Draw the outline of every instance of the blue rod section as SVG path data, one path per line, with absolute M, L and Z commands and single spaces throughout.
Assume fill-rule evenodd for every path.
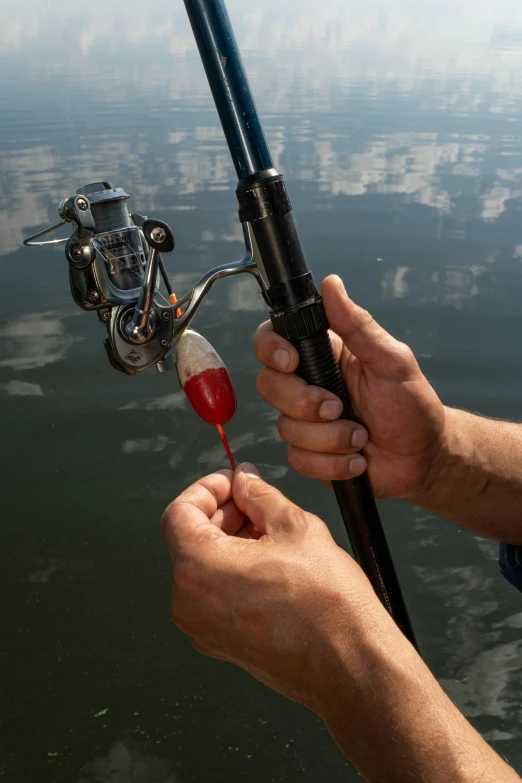
M 184 0 L 188 15 L 220 118 L 236 171 L 239 179 L 273 167 L 273 163 L 248 81 L 242 60 L 227 11 L 223 0 Z

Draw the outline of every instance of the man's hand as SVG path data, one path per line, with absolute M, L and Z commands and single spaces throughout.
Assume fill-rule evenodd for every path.
M 349 299 L 339 276 L 330 276 L 323 282 L 322 291 L 326 312 L 331 326 L 333 347 L 349 390 L 356 414 L 366 427 L 339 419 L 343 408 L 338 397 L 318 387 L 310 386 L 294 374 L 299 360 L 296 349 L 287 341 L 275 334 L 269 322 L 262 324 L 255 334 L 255 349 L 258 360 L 265 365 L 258 374 L 257 387 L 262 397 L 280 411 L 279 430 L 282 438 L 290 444 L 288 460 L 296 472 L 324 480 L 351 478 L 364 472 L 367 466 L 374 493 L 379 497 L 410 498 L 420 495 L 431 480 L 431 471 L 445 438 L 445 413 L 443 405 L 421 371 L 410 348 L 396 340 L 374 321 L 370 315 Z M 358 453 L 364 447 L 364 456 Z
M 297 507 L 274 488 L 261 480 L 255 468 L 246 464 L 233 473 L 226 470 L 207 476 L 187 489 L 164 512 L 162 523 L 173 564 L 174 586 L 172 601 L 172 616 L 177 625 L 190 636 L 194 647 L 207 655 L 236 663 L 273 689 L 322 713 L 325 701 L 334 697 L 336 672 L 341 664 L 347 638 L 357 639 L 362 649 L 369 634 L 394 632 L 395 627 L 377 599 L 361 569 L 333 540 L 326 526 L 321 520 Z
M 165 511 L 162 522 L 173 565 L 172 617 L 179 627 L 191 637 L 194 647 L 202 653 L 236 663 L 273 689 L 307 706 L 320 715 L 345 754 L 371 783 L 399 783 L 419 781 L 434 783 L 521 783 L 517 775 L 487 746 L 441 690 L 427 668 L 378 601 L 362 571 L 346 553 L 337 547 L 322 521 L 298 508 L 272 487 L 263 482 L 251 466 L 242 466 L 233 474 L 226 470 L 203 478 L 180 495 Z

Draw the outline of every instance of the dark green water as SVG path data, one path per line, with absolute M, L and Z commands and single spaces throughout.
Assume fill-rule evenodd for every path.
M 229 783 L 237 781 L 354 781 L 358 779 L 313 715 L 271 693 L 233 667 L 198 656 L 169 620 L 169 566 L 159 527 L 160 513 L 173 496 L 200 475 L 225 464 L 217 436 L 186 407 L 173 377 L 152 371 L 132 379 L 118 374 L 105 361 L 102 326 L 72 304 L 63 250 L 21 248 L 22 238 L 56 220 L 56 204 L 83 183 L 109 178 L 132 194 L 131 209 L 168 220 L 176 232 L 177 248 L 168 265 L 180 294 L 207 267 L 241 257 L 242 250 L 230 160 L 180 2 L 92 2 L 86 7 L 58 0 L 4 6 L 0 40 L 0 263 L 2 276 L 0 322 L 0 423 L 3 443 L 0 543 L 0 777 L 10 783 Z M 330 272 L 342 274 L 352 295 L 415 351 L 444 401 L 495 416 L 522 419 L 522 6 L 515 0 L 478 4 L 469 0 L 438 1 L 310 0 L 230 0 L 230 8 L 277 164 L 285 172 L 308 257 L 318 279 Z M 419 509 L 390 501 L 381 508 L 425 659 L 477 728 L 522 772 L 522 598 L 497 575 L 495 547 Z M 238 459 L 254 461 L 283 491 L 326 519 L 340 542 L 345 539 L 331 492 L 288 471 L 273 412 L 256 395 L 251 333 L 266 315 L 253 281 L 241 280 L 216 286 L 195 323 L 225 357 L 237 388 L 240 411 L 228 430 Z

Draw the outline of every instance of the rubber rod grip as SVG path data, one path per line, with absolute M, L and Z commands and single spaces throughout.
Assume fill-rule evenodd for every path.
M 355 558 L 364 571 L 377 595 L 410 642 L 417 648 L 417 643 L 376 504 L 367 473 L 355 478 L 332 483 Z M 344 407 L 342 418 L 357 421 L 347 389 L 335 358 L 329 334 L 324 332 L 292 341 L 300 356 L 297 374 L 309 383 L 327 389 L 341 398 Z

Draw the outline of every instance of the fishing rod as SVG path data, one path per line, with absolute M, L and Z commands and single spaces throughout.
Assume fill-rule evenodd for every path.
M 200 393 L 214 371 L 211 392 L 218 396 L 225 383 L 221 360 L 205 340 L 188 328 L 207 293 L 218 279 L 249 272 L 256 279 L 269 310 L 274 330 L 295 345 L 300 357 L 297 373 L 310 384 L 318 385 L 338 395 L 344 404 L 343 418 L 357 420 L 332 349 L 323 303 L 304 255 L 283 177 L 274 167 L 237 44 L 223 0 L 184 0 L 186 8 L 238 178 L 237 195 L 246 248 L 244 259 L 209 270 L 188 293 L 177 300 L 169 281 L 161 254 L 173 251 L 175 244 L 173 233 L 166 223 L 137 214 L 129 214 L 126 203 L 129 195 L 109 182 L 92 183 L 59 204 L 60 222 L 24 241 L 32 247 L 64 241 L 73 298 L 82 309 L 95 311 L 107 330 L 105 347 L 112 366 L 131 376 L 155 365 L 161 373 L 176 368 L 186 392 L 194 371 L 200 380 Z M 416 646 L 414 633 L 367 474 L 356 478 L 332 483 L 354 555 L 382 603 L 409 640 Z M 190 399 L 199 414 L 220 429 L 235 411 L 235 401 L 220 414 L 197 407 L 204 395 Z M 41 237 L 67 223 L 75 226 L 70 239 L 38 242 Z M 162 277 L 169 299 L 162 304 L 158 295 L 158 277 Z M 206 356 L 206 360 L 194 366 L 194 357 Z

